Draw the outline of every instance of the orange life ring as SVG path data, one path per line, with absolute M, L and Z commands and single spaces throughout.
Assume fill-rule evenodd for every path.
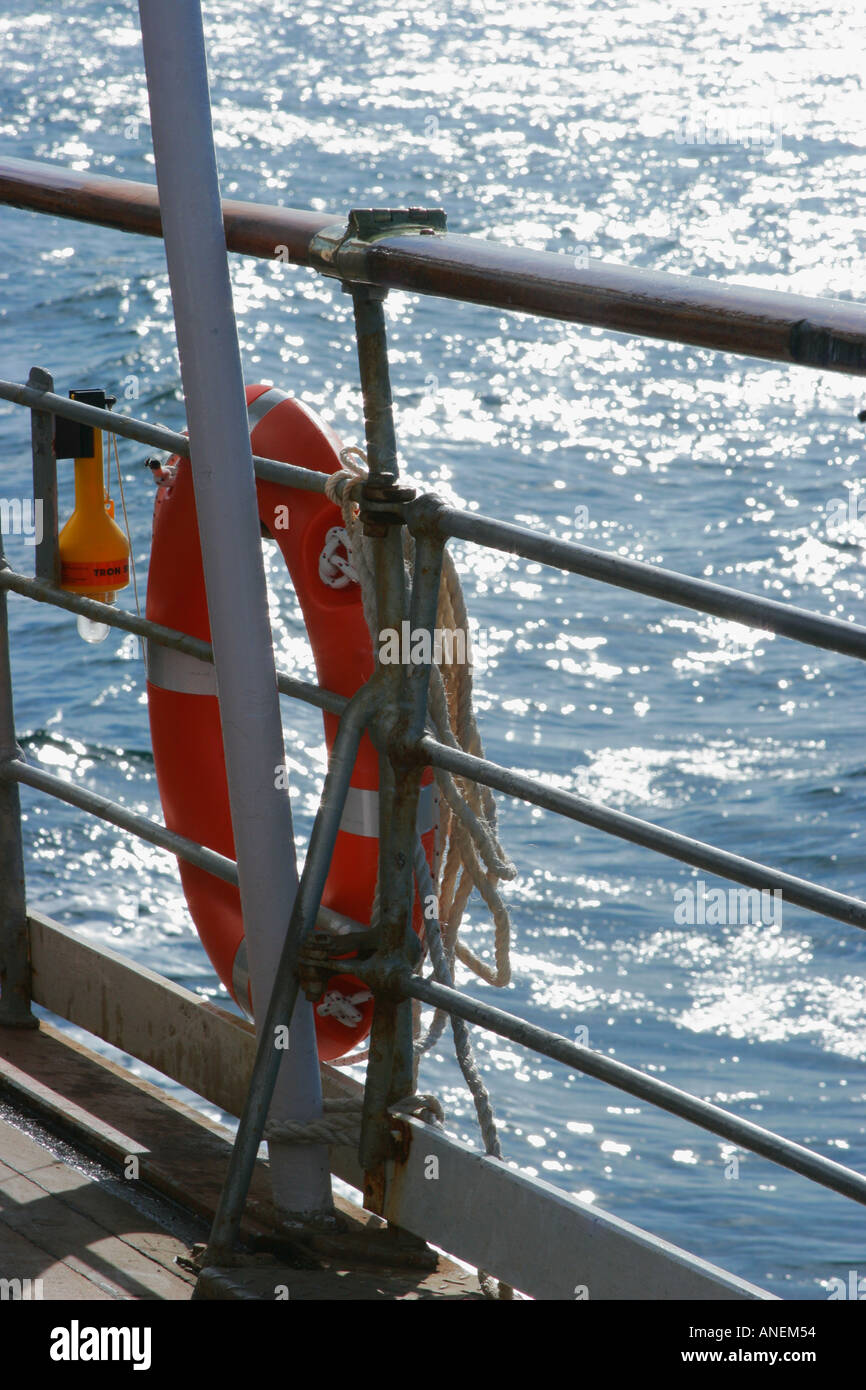
M 342 518 L 338 508 L 321 494 L 257 480 L 261 524 L 280 546 L 296 591 L 315 658 L 320 685 L 349 697 L 372 675 L 373 653 L 358 586 L 341 546 Z M 229 857 L 235 856 L 213 667 L 154 643 L 149 643 L 147 694 L 156 774 L 165 820 L 169 828 Z M 146 613 L 149 619 L 209 641 L 210 630 L 189 460 L 174 456 L 164 468 L 156 497 Z M 378 758 L 366 733 L 358 753 L 322 905 L 366 925 L 370 920 L 378 867 Z M 341 441 L 310 409 L 275 388 L 259 385 L 246 387 L 253 453 L 328 473 L 339 470 Z M 235 887 L 184 861 L 179 861 L 182 883 L 192 919 L 219 978 L 245 1012 L 252 1014 L 239 892 Z M 373 1000 L 363 983 L 351 975 L 333 976 L 315 1010 L 319 1057 L 326 1061 L 346 1054 L 368 1034 L 372 1022 Z M 429 863 L 433 864 L 438 815 L 431 771 L 426 769 L 419 806 L 419 824 Z M 329 752 L 336 734 L 337 718 L 324 712 L 325 736 Z M 421 909 L 416 896 L 412 925 L 421 933 Z

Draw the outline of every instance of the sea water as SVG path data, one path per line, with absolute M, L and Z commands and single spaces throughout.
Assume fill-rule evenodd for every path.
M 506 0 L 399 7 L 390 0 L 310 0 L 297 15 L 255 0 L 204 4 L 223 195 L 345 214 L 351 206 L 443 206 L 457 232 L 554 252 L 586 268 L 603 261 L 844 299 L 863 292 L 863 12 L 853 0 L 815 6 L 743 0 L 708 7 L 657 0 L 513 6 Z M 858 380 L 395 292 L 386 301 L 400 457 L 420 483 L 473 510 L 847 620 L 864 621 L 863 385 Z M 452 546 L 486 650 L 476 701 L 488 756 L 547 782 L 850 894 L 864 893 L 864 675 L 858 662 L 469 545 Z M 520 872 L 511 888 L 514 983 L 503 995 L 459 972 L 468 990 L 862 1170 L 866 1161 L 866 942 L 858 929 L 773 901 L 760 918 L 722 881 L 526 805 L 500 798 L 501 835 Z M 846 1200 L 627 1096 L 481 1032 L 475 1043 L 510 1161 L 786 1297 L 824 1299 L 863 1254 Z M 118 410 L 180 429 L 185 423 L 162 242 L 2 208 L 2 376 L 23 381 L 34 363 L 52 371 L 59 390 L 99 384 L 118 396 Z M 0 18 L 0 147 L 4 153 L 151 183 L 154 173 L 136 5 L 72 0 L 61 14 L 6 0 Z M 28 760 L 150 815 L 159 815 L 138 642 L 115 631 L 101 647 L 84 646 L 70 614 L 11 598 L 17 727 Z M 90 941 L 112 946 L 205 996 L 226 1002 L 187 916 L 174 859 L 68 807 L 23 791 L 29 901 Z M 231 257 L 244 374 L 298 394 L 353 444 L 364 440 L 349 303 L 336 284 L 282 263 Z M 304 854 L 325 759 L 318 712 L 282 702 L 298 851 Z M 309 680 L 312 658 L 279 553 L 266 553 L 278 665 Z M 145 589 L 153 495 L 143 446 L 119 444 L 140 591 Z M 442 1096 L 452 1132 L 473 1140 L 474 1114 L 445 1036 L 422 1070 L 422 1087 Z M 29 496 L 29 417 L 0 407 L 0 491 L 7 504 Z M 465 931 L 475 950 L 491 953 L 491 925 L 473 903 Z M 6 546 L 17 568 L 33 564 L 24 511 Z M 70 469 L 60 466 L 64 516 L 71 501 Z

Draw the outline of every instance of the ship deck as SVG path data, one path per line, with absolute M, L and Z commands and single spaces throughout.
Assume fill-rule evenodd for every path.
M 98 1173 L 85 1156 L 64 1145 L 61 1157 L 42 1127 L 34 1138 L 32 1120 L 4 1105 L 0 1122 L 0 1278 L 21 1282 L 14 1292 L 9 1284 L 2 1286 L 6 1296 L 82 1301 L 140 1299 L 189 1300 L 195 1279 L 176 1262 L 188 1254 L 184 1241 L 116 1190 L 120 1185 Z
M 38 1030 L 0 1029 L 0 1282 L 1 1296 L 70 1301 L 191 1299 L 197 1278 L 193 1247 L 206 1239 L 228 1161 L 231 1131 L 42 1022 Z M 277 1300 L 402 1300 L 482 1297 L 476 1276 L 338 1196 L 339 1229 L 297 1235 L 280 1224 L 270 1200 L 267 1163 L 258 1162 L 243 1232 L 248 1253 L 235 1268 L 205 1271 L 198 1279 L 198 1298 Z

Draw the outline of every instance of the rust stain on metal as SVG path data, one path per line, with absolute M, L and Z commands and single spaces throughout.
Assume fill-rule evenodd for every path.
M 385 1164 L 379 1164 L 374 1168 L 366 1171 L 364 1175 L 363 1204 L 365 1209 L 381 1216 L 384 1212 L 385 1198 Z
M 411 1126 L 400 1117 L 389 1117 L 388 1130 L 391 1143 L 387 1161 L 367 1170 L 364 1175 L 364 1208 L 380 1216 L 384 1215 L 389 1184 L 388 1173 L 390 1168 L 392 1185 L 402 1177 L 409 1155 L 412 1139 Z

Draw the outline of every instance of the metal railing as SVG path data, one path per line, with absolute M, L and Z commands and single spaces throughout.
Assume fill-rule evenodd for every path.
M 865 1205 L 866 1176 L 642 1072 L 415 973 L 417 945 L 409 928 L 414 894 L 412 867 L 418 790 L 422 771 L 429 764 L 748 887 L 777 891 L 790 903 L 861 928 L 866 927 L 866 902 L 680 834 L 448 746 L 426 731 L 429 666 L 382 666 L 351 700 L 278 672 L 281 692 L 341 716 L 295 903 L 209 1248 L 209 1264 L 227 1258 L 235 1240 L 281 1057 L 272 1044 L 275 1027 L 289 1024 L 298 994 L 298 963 L 315 926 L 358 746 L 365 730 L 372 730 L 380 748 L 380 873 L 376 952 L 369 960 L 328 961 L 328 974 L 349 971 L 369 985 L 375 1000 L 360 1149 L 368 1206 L 382 1210 L 387 1161 L 393 1156 L 389 1108 L 412 1088 L 411 1000 L 432 1005 L 640 1098 Z M 381 628 L 399 628 L 403 620 L 433 636 L 444 545 L 453 537 L 484 545 L 660 600 L 749 625 L 860 660 L 866 659 L 866 628 L 451 507 L 435 496 L 399 487 L 381 289 L 370 280 L 404 285 L 408 263 L 459 263 L 467 238 L 452 238 L 444 250 L 392 219 L 387 236 L 365 244 L 363 215 L 355 214 L 342 238 L 324 238 L 314 215 L 258 208 L 258 225 L 289 216 L 304 221 L 314 249 L 302 255 L 297 224 L 292 258 L 342 278 L 353 297 L 367 435 L 368 477 L 362 490 L 361 515 L 367 534 L 374 537 Z M 36 579 L 0 566 L 0 847 L 12 871 L 0 886 L 0 1024 L 31 1024 L 17 787 L 22 783 L 78 806 L 233 883 L 238 875 L 231 861 L 123 807 L 24 763 L 15 744 L 5 605 L 8 591 L 64 608 L 210 661 L 210 644 L 57 588 L 52 548 L 37 553 Z M 47 459 L 45 419 L 56 414 L 187 456 L 190 442 L 181 434 L 57 396 L 47 375 L 34 370 L 27 386 L 0 381 L 0 396 L 33 411 L 34 479 L 50 495 L 52 459 Z M 123 223 L 108 211 L 118 181 L 63 174 L 80 198 L 52 211 L 157 235 L 152 193 Z M 826 340 L 844 326 L 846 348 L 828 350 L 834 369 L 859 373 L 866 361 L 866 315 L 856 307 L 809 302 Z M 791 344 L 808 338 L 795 296 L 773 295 L 776 324 L 788 323 L 787 337 L 766 338 L 762 355 L 790 361 Z M 257 476 L 290 486 L 322 491 L 324 476 L 269 459 L 254 459 Z M 48 175 L 30 166 L 28 205 L 47 210 Z M 404 526 L 416 540 L 416 562 L 411 592 L 406 589 L 401 533 Z M 10 196 L 10 161 L 0 161 L 0 199 L 25 204 L 20 180 Z M 249 204 L 246 212 L 226 211 L 227 238 L 232 246 L 232 228 L 254 219 Z M 671 321 L 664 336 L 694 343 L 696 329 Z M 730 340 L 709 344 L 754 353 L 753 339 Z M 455 280 L 452 297 L 478 301 L 478 293 L 461 292 Z M 553 313 L 529 293 L 533 312 Z M 647 331 L 638 316 L 631 331 Z
M 334 214 L 223 199 L 222 208 L 228 249 L 242 254 L 317 269 L 343 279 L 468 302 L 755 357 L 859 375 L 866 375 L 866 314 L 860 305 L 708 280 L 699 277 L 638 269 L 593 258 L 591 267 L 581 268 L 570 257 L 458 234 L 405 235 L 406 226 L 385 209 L 377 221 L 346 225 Z M 9 157 L 0 157 L 0 203 L 155 237 L 162 235 L 156 186 Z

